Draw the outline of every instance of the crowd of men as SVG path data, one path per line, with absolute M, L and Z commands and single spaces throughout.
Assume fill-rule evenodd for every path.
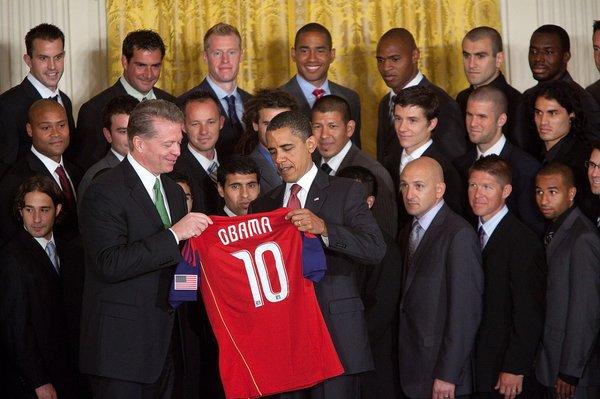
M 600 399 L 600 80 L 583 90 L 569 74 L 570 45 L 568 33 L 558 25 L 542 25 L 530 36 L 529 63 L 536 85 L 522 93 L 510 86 L 501 71 L 504 59 L 502 39 L 494 28 L 476 27 L 462 41 L 464 71 L 470 85 L 454 99 L 419 71 L 420 51 L 411 32 L 403 28 L 390 29 L 378 40 L 375 63 L 389 91 L 379 102 L 376 159 L 362 150 L 359 94 L 328 79 L 328 70 L 335 57 L 331 34 L 321 24 L 309 23 L 297 31 L 291 53 L 298 73 L 278 89 L 264 88 L 251 95 L 236 85 L 243 47 L 237 28 L 220 22 L 205 33 L 203 47 L 208 74 L 201 83 L 178 98 L 156 87 L 166 50 L 160 35 L 150 30 L 131 31 L 122 42 L 122 76 L 110 87 L 83 103 L 75 124 L 70 97 L 57 88 L 64 69 L 64 35 L 55 25 L 41 24 L 27 32 L 24 60 L 30 69 L 23 82 L 0 95 L 0 369 L 2 398 L 222 398 L 225 394 L 219 376 L 218 348 L 201 299 L 172 309 L 167 298 L 183 243 L 212 225 L 211 215 L 232 217 L 289 207 L 287 218 L 299 231 L 317 235 L 324 250 L 328 272 L 314 287 L 320 310 L 345 373 L 307 388 L 273 395 L 277 398 L 565 398 Z M 594 59 L 600 72 L 600 20 L 593 24 Z

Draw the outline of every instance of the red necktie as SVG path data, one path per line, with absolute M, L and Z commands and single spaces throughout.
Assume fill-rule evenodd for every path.
M 66 201 L 66 205 L 70 208 L 75 208 L 75 199 L 71 184 L 62 166 L 60 165 L 56 168 L 55 172 L 59 177 L 60 184 Z
M 320 88 L 316 88 L 318 89 L 314 89 L 312 93 L 316 98 L 317 100 L 324 96 L 326 91 Z
M 301 207 L 301 203 L 297 195 L 299 191 L 300 191 L 302 187 L 301 186 L 297 184 L 293 184 L 291 187 L 290 192 L 290 196 L 287 203 L 287 208 L 294 209 L 300 209 Z

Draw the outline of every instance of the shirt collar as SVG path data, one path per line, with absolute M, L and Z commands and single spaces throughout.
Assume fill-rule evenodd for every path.
M 402 88 L 403 89 L 415 86 L 419 84 L 425 76 L 419 71 L 418 71 L 417 75 Z M 396 94 L 393 89 L 390 88 L 390 109 L 393 105 L 393 99 Z
M 53 160 L 45 155 L 41 153 L 32 145 L 31 148 L 32 153 L 38 158 L 39 158 L 46 168 L 50 173 L 54 173 L 56 169 L 60 166 L 64 168 L 62 155 L 60 160 L 59 164 Z
M 56 246 L 56 244 L 52 233 L 51 237 L 48 241 L 45 237 L 33 237 L 38 243 L 42 248 L 45 252 L 46 247 L 50 241 L 51 242 Z
M 144 187 L 149 194 L 150 198 L 154 199 L 154 195 L 149 193 L 154 193 L 153 188 L 157 178 L 160 178 L 160 175 L 156 176 L 151 172 L 139 163 L 131 153 L 127 154 L 127 158 L 134 170 L 141 180 Z
M 328 160 L 324 160 L 326 159 L 322 157 L 321 164 L 327 163 L 331 168 L 334 172 L 334 174 L 337 173 L 340 166 L 343 160 L 348 153 L 353 143 L 349 140 L 339 152 Z
M 302 92 L 312 108 L 312 106 L 317 99 L 313 93 L 314 90 L 319 88 L 324 90 L 325 94 L 323 95 L 330 95 L 331 93 L 328 79 L 325 79 L 324 83 L 319 87 L 314 86 L 313 84 L 309 82 L 298 74 L 296 74 L 296 80 L 300 87 Z
M 299 200 L 304 207 L 307 195 L 314 180 L 318 172 L 318 169 L 314 163 L 313 163 L 311 167 L 307 173 L 300 178 L 297 182 L 293 183 L 286 183 L 285 193 L 284 198 L 284 204 L 287 204 L 290 194 L 291 187 L 293 184 L 297 184 L 301 186 L 301 190 L 298 194 Z
M 121 76 L 120 81 L 124 88 L 127 93 L 141 102 L 144 98 L 147 100 L 156 99 L 155 93 L 154 92 L 152 88 L 148 93 L 144 93 L 146 94 L 140 92 L 131 85 L 129 83 L 124 77 L 125 76 Z
M 119 162 L 123 161 L 124 157 L 125 156 L 123 156 L 116 151 L 111 147 L 110 151 L 112 152 L 114 156 L 118 159 Z
M 485 231 L 487 238 L 491 237 L 498 225 L 508 212 L 508 208 L 505 204 L 500 210 L 487 221 L 482 223 L 481 218 L 478 218 L 478 229 L 483 226 L 483 230 Z
M 444 205 L 444 201 L 443 199 L 423 215 L 419 218 L 417 218 L 418 222 L 423 230 L 425 232 L 428 228 L 432 222 L 435 217 L 443 206 Z
M 478 159 L 483 156 L 483 157 L 488 156 L 493 154 L 496 155 L 500 155 L 500 154 L 503 149 L 505 145 L 507 140 L 505 136 L 502 134 L 500 138 L 494 145 L 484 152 L 483 153 L 480 151 L 478 147 L 476 147 L 477 155 L 477 159 Z
M 238 216 L 233 212 L 225 205 L 223 208 L 223 209 L 225 213 L 228 217 L 234 217 Z
M 400 173 L 408 163 L 421 157 L 426 150 L 433 144 L 433 140 L 429 139 L 426 143 L 416 149 L 410 154 L 407 153 L 405 149 L 402 150 L 400 163 L 399 168 Z
M 236 96 L 236 100 L 241 100 L 241 98 L 239 94 L 237 89 L 237 85 L 235 85 L 231 93 L 228 93 L 219 86 L 217 84 L 210 76 L 211 75 L 207 75 L 206 80 L 209 85 L 215 93 L 218 99 L 224 99 L 222 98 L 232 95 Z
M 214 155 L 213 159 L 209 159 L 197 151 L 188 143 L 188 148 L 191 153 L 194 157 L 201 165 L 204 170 L 207 171 L 213 163 L 213 162 L 217 162 L 217 166 L 219 166 L 219 162 L 218 160 L 216 147 L 214 150 Z
M 60 101 L 62 106 L 62 100 L 60 97 L 60 92 L 58 88 L 54 91 L 51 90 L 37 79 L 29 72 L 27 78 L 34 87 L 38 92 L 42 98 L 46 99 L 51 97 L 58 96 Z

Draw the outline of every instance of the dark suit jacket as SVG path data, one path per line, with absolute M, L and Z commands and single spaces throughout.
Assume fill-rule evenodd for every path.
M 457 103 L 442 89 L 432 83 L 424 76 L 420 83 L 416 86 L 426 87 L 432 90 L 438 98 L 440 110 L 437 127 L 433 130 L 432 138 L 438 143 L 440 151 L 447 159 L 451 160 L 465 153 L 467 149 L 468 140 L 464 122 L 464 118 Z M 394 127 L 390 117 L 390 109 L 389 105 L 390 97 L 389 93 L 379 102 L 378 115 L 377 144 L 377 160 L 385 165 L 385 159 L 392 153 L 401 151 Z
M 205 213 L 209 215 L 217 213 L 223 207 L 224 203 L 218 193 L 216 184 L 212 180 L 198 161 L 190 151 L 187 146 L 183 146 L 179 157 L 174 167 L 174 171 L 188 176 L 190 180 L 190 187 L 193 198 L 192 211 Z M 220 153 L 218 153 L 220 165 L 224 162 Z
M 350 107 L 351 119 L 356 122 L 355 132 L 350 140 L 360 148 L 361 146 L 360 130 L 361 126 L 361 111 L 359 95 L 356 91 L 333 82 L 329 79 L 329 87 L 332 95 L 336 95 L 346 100 Z M 298 102 L 300 112 L 304 113 L 310 120 L 311 116 L 311 108 L 299 85 L 295 74 L 287 83 L 280 87 L 280 89 L 292 95 Z
M 488 84 L 500 90 L 505 94 L 508 104 L 508 109 L 507 114 L 508 118 L 507 123 L 503 126 L 502 131 L 509 141 L 519 147 L 524 149 L 529 147 L 531 141 L 536 139 L 528 136 L 529 132 L 526 111 L 526 107 L 524 103 L 523 96 L 520 92 L 508 84 L 501 71 L 498 77 Z M 466 110 L 469 95 L 476 89 L 471 85 L 471 86 L 460 92 L 457 96 L 456 100 L 460 107 L 463 113 L 463 117 L 466 117 Z
M 260 179 L 260 194 L 261 196 L 281 184 L 282 180 L 272 162 L 266 160 L 260 152 L 257 143 L 257 147 L 247 156 L 254 161 L 259 168 L 261 176 Z
M 70 287 L 64 285 L 62 273 L 70 267 L 61 256 L 60 241 L 55 237 L 61 269 L 61 276 L 57 273 L 44 249 L 38 244 L 32 236 L 21 227 L 1 251 L 2 263 L 0 270 L 0 299 L 1 337 L 2 345 L 8 352 L 8 373 L 9 385 L 0 387 L 0 392 L 4 392 L 3 397 L 16 398 L 35 397 L 34 389 L 50 382 L 55 387 L 59 398 L 78 398 L 77 389 L 77 362 L 71 355 L 75 342 L 69 341 L 69 330 L 75 326 L 68 326 L 68 318 L 64 297 Z
M 546 317 L 542 342 L 536 363 L 536 374 L 539 382 L 548 387 L 554 386 L 558 373 L 580 378 L 578 386 L 600 385 L 600 349 L 597 338 L 600 331 L 600 241 L 596 227 L 578 209 L 574 208 L 555 233 L 546 250 L 548 269 L 546 300 Z
M 34 102 L 42 98 L 39 93 L 26 77 L 20 84 L 4 92 L 0 97 L 0 142 L 2 142 L 2 146 L 0 146 L 0 161 L 8 165 L 15 163 L 17 159 L 26 155 L 30 150 L 32 141 L 27 133 L 26 126 L 28 109 Z M 75 127 L 72 110 L 72 104 L 70 99 L 64 92 L 60 91 L 60 96 L 65 108 L 68 120 L 70 135 L 70 145 L 65 154 L 66 159 L 72 160 L 76 154 L 77 150 Z
M 221 114 L 225 119 L 224 125 L 220 132 L 219 138 L 216 145 L 217 150 L 220 156 L 229 158 L 235 153 L 234 148 L 242 133 L 242 129 L 237 129 L 232 124 L 227 112 L 223 107 L 221 101 L 218 101 Z M 210 93 L 218 99 L 215 92 L 205 78 L 200 84 L 183 94 L 177 98 L 177 104 L 181 106 L 184 102 L 187 96 L 194 92 L 205 91 Z M 244 104 L 253 96 L 239 87 L 236 87 L 241 97 Z
M 467 395 L 473 392 L 472 381 L 471 357 L 482 312 L 482 300 L 484 280 L 478 241 L 472 227 L 464 220 L 444 205 L 437 214 L 423 236 L 413 256 L 412 264 L 405 267 L 405 277 L 400 301 L 399 334 L 400 381 L 404 393 L 410 397 L 430 397 L 434 378 L 455 384 L 455 395 Z M 407 224 L 400 233 L 400 242 L 406 254 L 411 224 Z
M 397 219 L 398 206 L 396 202 L 397 194 L 395 190 L 394 184 L 388 172 L 380 163 L 373 159 L 365 152 L 359 149 L 356 145 L 352 145 L 347 154 L 342 161 L 337 171 L 339 171 L 349 166 L 360 166 L 364 167 L 374 174 L 377 180 L 378 190 L 375 203 L 372 209 L 373 215 L 381 229 L 390 237 L 395 238 L 398 230 L 398 217 Z M 321 161 L 321 157 L 316 151 L 317 155 L 316 165 L 320 165 Z
M 535 201 L 535 178 L 541 166 L 537 160 L 520 148 L 507 141 L 499 156 L 511 166 L 513 174 L 512 179 L 512 192 L 507 200 L 507 205 L 514 214 L 541 238 L 545 232 L 546 222 L 539 210 Z M 463 182 L 468 183 L 468 177 L 469 169 L 476 160 L 477 154 L 477 150 L 473 148 L 462 156 L 452 162 L 460 174 Z M 467 217 L 473 222 L 477 220 L 472 212 L 467 200 L 465 208 Z
M 0 219 L 3 221 L 0 224 L 0 241 L 7 242 L 18 229 L 20 224 L 17 220 L 13 213 L 13 205 L 15 196 L 20 185 L 27 179 L 35 175 L 43 175 L 49 177 L 54 181 L 52 174 L 45 166 L 38 157 L 29 151 L 25 156 L 17 161 L 5 174 L 0 183 L 2 190 L 0 190 Z M 64 206 L 55 227 L 56 232 L 68 241 L 78 236 L 79 232 L 77 218 L 77 209 Z M 74 165 L 63 159 L 64 165 L 68 175 L 70 176 L 75 192 L 81 179 L 81 174 L 79 169 Z
M 587 87 L 586 90 L 596 101 L 599 105 L 600 103 L 600 80 L 597 80 L 597 81 Z
M 328 230 L 329 246 L 324 246 L 327 265 L 326 275 L 320 282 L 315 284 L 316 295 L 327 326 L 337 352 L 346 374 L 355 374 L 370 370 L 373 366 L 362 302 L 356 280 L 356 269 L 361 264 L 376 264 L 381 261 L 385 253 L 385 246 L 381 232 L 366 204 L 364 192 L 359 184 L 348 179 L 331 177 L 319 170 L 309 190 L 305 207 L 324 220 Z M 251 213 L 270 211 L 281 207 L 285 190 L 285 183 L 251 203 Z
M 94 178 L 96 174 L 102 170 L 111 168 L 119 164 L 119 161 L 112 151 L 109 150 L 104 157 L 90 167 L 86 172 L 80 182 L 79 185 L 77 194 L 80 202 L 86 190 L 89 185 Z
M 76 162 L 81 168 L 85 170 L 105 156 L 110 147 L 103 134 L 102 130 L 103 126 L 102 119 L 103 110 L 110 100 L 118 96 L 128 94 L 118 78 L 115 84 L 96 95 L 83 104 L 80 109 L 77 122 L 77 135 L 79 151 L 77 155 Z M 175 102 L 175 97 L 164 91 L 154 87 L 153 90 L 157 98 L 173 102 Z
M 86 257 L 85 266 L 86 273 L 82 308 L 80 366 L 81 372 L 93 375 L 142 383 L 150 383 L 157 380 L 163 368 L 171 340 L 174 323 L 174 312 L 168 303 L 168 294 L 174 271 L 174 267 L 181 259 L 178 245 L 171 231 L 165 229 L 153 202 L 135 171 L 127 159 L 117 166 L 95 179 L 87 189 L 80 211 L 80 224 Z M 178 222 L 187 212 L 185 200 L 182 189 L 166 176 L 160 176 L 169 207 L 172 224 Z
M 544 248 L 537 236 L 509 212 L 500 222 L 490 237 L 482 253 L 485 280 L 483 316 L 476 341 L 475 354 L 476 388 L 477 392 L 493 392 L 500 372 L 506 372 L 518 375 L 524 375 L 527 382 L 532 377 L 536 350 L 542 334 L 544 317 L 545 274 L 546 269 Z

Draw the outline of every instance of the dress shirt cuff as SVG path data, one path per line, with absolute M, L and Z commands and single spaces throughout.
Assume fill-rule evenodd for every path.
M 579 381 L 579 378 L 561 373 L 558 373 L 558 378 L 559 378 L 570 385 L 575 386 L 577 386 Z
M 178 237 L 175 232 L 174 232 L 172 228 L 169 228 L 169 229 L 173 235 L 177 244 L 178 245 L 180 241 Z

